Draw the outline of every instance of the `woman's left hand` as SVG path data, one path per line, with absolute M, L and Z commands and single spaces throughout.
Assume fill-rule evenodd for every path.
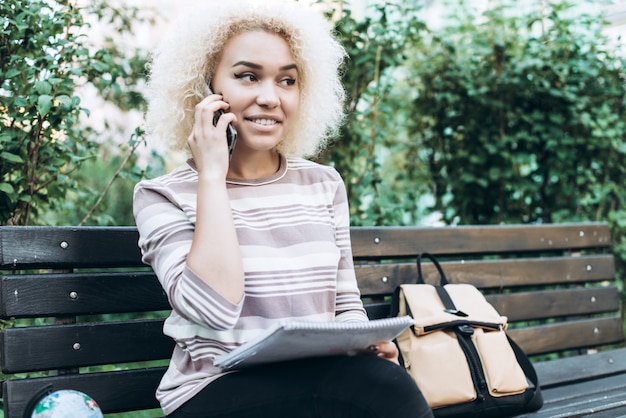
M 389 341 L 382 341 L 374 344 L 370 346 L 370 351 L 377 356 L 390 361 L 394 363 L 399 365 L 398 357 L 399 353 L 397 347 L 393 342 Z

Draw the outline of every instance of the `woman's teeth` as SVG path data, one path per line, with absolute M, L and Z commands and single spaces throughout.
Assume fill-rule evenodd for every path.
M 277 123 L 275 120 L 265 119 L 257 119 L 253 120 L 254 123 L 262 125 L 273 125 Z

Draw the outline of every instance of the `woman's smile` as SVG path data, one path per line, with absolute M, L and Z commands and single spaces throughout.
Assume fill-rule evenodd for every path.
M 282 122 L 278 119 L 280 118 L 268 116 L 253 116 L 249 117 L 246 117 L 245 120 L 253 124 L 258 125 L 257 129 L 270 128 L 274 127 Z
M 242 33 L 233 37 L 226 43 L 212 81 L 215 89 L 230 106 L 228 110 L 237 116 L 235 127 L 238 132 L 238 142 L 233 155 L 234 163 L 240 158 L 250 159 L 252 153 L 272 153 L 276 146 L 284 139 L 298 114 L 300 97 L 299 76 L 298 70 L 286 39 L 274 34 L 259 30 Z
M 252 122 L 261 125 L 268 126 L 277 124 L 278 122 L 274 120 L 270 119 L 250 119 Z

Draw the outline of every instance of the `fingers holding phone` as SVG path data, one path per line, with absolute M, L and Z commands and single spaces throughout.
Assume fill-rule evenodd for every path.
M 187 141 L 198 171 L 211 168 L 216 170 L 225 177 L 230 156 L 236 140 L 236 132 L 232 126 L 236 119 L 234 114 L 227 112 L 229 105 L 223 99 L 221 95 L 215 94 L 210 94 L 195 106 L 195 119 L 192 131 Z M 230 126 L 233 130 L 227 135 Z
M 237 132 L 233 125 L 232 126 L 232 121 L 226 126 L 226 135 L 227 143 L 229 154 L 229 161 L 232 157 L 232 153 L 236 143 L 237 137 Z M 214 126 L 217 127 L 221 116 L 225 113 L 223 108 L 217 110 L 214 114 L 213 123 Z M 212 89 L 210 85 L 207 85 L 207 94 L 212 95 L 214 94 Z
M 232 157 L 232 154 L 234 149 L 237 137 L 237 132 L 233 125 L 232 126 L 232 121 L 227 123 L 226 130 L 226 139 L 229 155 L 229 161 Z M 220 109 L 214 113 L 213 124 L 216 127 L 218 127 L 219 119 L 220 121 L 221 116 L 225 114 L 224 109 Z

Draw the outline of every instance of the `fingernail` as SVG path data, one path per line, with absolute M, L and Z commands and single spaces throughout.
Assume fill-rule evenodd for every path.
M 377 345 L 371 345 L 370 347 L 369 345 L 369 350 L 375 353 L 376 352 L 378 352 L 379 348 Z

